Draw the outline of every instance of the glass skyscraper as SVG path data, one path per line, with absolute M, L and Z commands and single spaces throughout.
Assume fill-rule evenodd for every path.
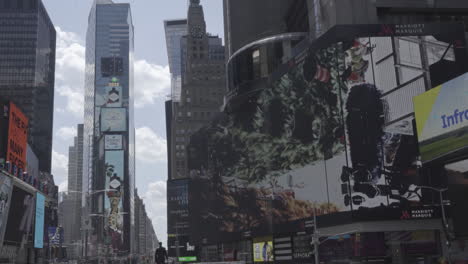
M 114 3 L 110 0 L 96 0 L 92 7 L 89 17 L 86 44 L 85 108 L 84 137 L 83 177 L 84 181 L 83 187 L 84 191 L 85 219 L 91 219 L 93 229 L 88 238 L 86 253 L 89 256 L 124 256 L 129 254 L 133 251 L 134 213 L 135 159 L 135 145 L 133 101 L 133 67 L 134 33 L 130 5 L 125 3 Z
M 182 65 L 181 58 L 182 60 L 181 47 L 181 40 L 183 36 L 187 35 L 187 19 L 180 19 L 176 20 L 170 20 L 164 21 L 167 49 L 168 59 L 171 76 L 171 95 L 173 102 L 180 102 L 182 81 Z
M 39 167 L 42 172 L 51 172 L 52 138 L 54 99 L 55 60 L 56 38 L 56 32 L 53 25 L 41 0 L 1 0 L 0 5 L 0 97 L 14 101 L 29 118 L 29 142 L 39 160 Z

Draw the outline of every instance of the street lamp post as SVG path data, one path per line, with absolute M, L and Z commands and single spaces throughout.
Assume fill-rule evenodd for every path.
M 440 189 L 429 186 L 418 186 L 420 190 L 421 189 L 426 189 L 434 191 L 439 193 L 439 197 L 441 210 L 443 226 L 443 230 L 445 234 L 446 238 L 446 244 L 448 248 L 448 257 L 447 259 L 449 264 L 451 264 L 450 255 L 450 239 L 451 241 L 449 230 L 449 226 L 448 222 L 446 218 L 444 202 L 443 197 L 443 192 L 444 192 L 448 190 L 448 188 L 442 188 Z

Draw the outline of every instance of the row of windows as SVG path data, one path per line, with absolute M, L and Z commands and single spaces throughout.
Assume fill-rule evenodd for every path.
M 206 112 L 203 111 L 199 112 L 193 112 L 193 117 L 196 118 L 200 117 L 202 118 L 206 118 L 204 117 L 210 118 L 212 116 L 212 112 Z M 187 113 L 186 111 L 186 117 L 192 117 L 192 112 L 188 111 Z M 180 118 L 181 117 L 183 116 L 183 112 L 179 112 L 178 114 Z
M 177 144 L 176 146 L 176 150 L 185 150 L 185 145 L 179 145 Z

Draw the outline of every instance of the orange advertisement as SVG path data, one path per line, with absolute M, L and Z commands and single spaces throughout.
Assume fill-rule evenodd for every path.
M 26 161 L 28 130 L 28 118 L 24 114 L 14 103 L 10 102 L 9 123 L 8 133 L 7 156 L 6 160 L 10 162 L 23 170 L 27 169 L 26 168 Z

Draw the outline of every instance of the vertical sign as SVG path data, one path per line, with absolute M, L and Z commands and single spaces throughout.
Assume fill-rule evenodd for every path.
M 36 205 L 35 224 L 34 248 L 43 248 L 44 226 L 44 214 L 45 198 L 42 194 L 38 193 L 36 195 Z
M 13 166 L 24 171 L 26 168 L 27 151 L 27 147 L 28 119 L 23 113 L 14 103 L 10 102 L 9 124 L 8 133 L 7 157 L 7 161 L 11 162 Z
M 2 174 L 1 176 L 0 174 L 0 248 L 2 244 L 3 246 L 3 240 L 7 221 L 11 198 L 11 194 L 12 186 L 11 179 L 7 176 Z

